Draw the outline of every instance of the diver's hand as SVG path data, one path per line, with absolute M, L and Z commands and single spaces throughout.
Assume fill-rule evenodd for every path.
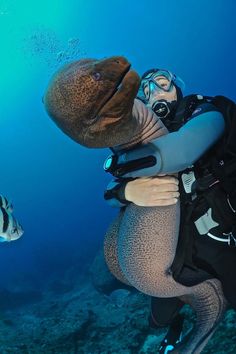
M 145 178 L 139 178 L 134 180 L 127 183 L 125 189 L 125 199 L 139 206 L 153 207 L 154 206 L 164 206 L 176 204 L 179 196 L 178 188 L 178 179 L 172 176 L 157 176 L 159 177 Z

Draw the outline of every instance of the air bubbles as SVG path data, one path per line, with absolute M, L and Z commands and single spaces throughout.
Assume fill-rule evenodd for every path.
M 61 40 L 55 31 L 47 28 L 41 27 L 42 28 L 33 29 L 26 39 L 24 39 L 24 48 L 23 48 L 25 55 L 32 58 L 33 57 L 35 62 L 31 61 L 34 66 L 37 58 L 41 62 L 54 69 L 68 62 L 81 59 L 82 56 L 86 56 L 86 54 L 81 48 L 80 38 L 75 37 L 69 38 L 66 43 Z

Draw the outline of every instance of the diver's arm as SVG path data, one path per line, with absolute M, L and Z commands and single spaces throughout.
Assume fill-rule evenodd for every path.
M 146 145 L 124 153 L 119 158 L 119 163 L 125 163 L 141 157 L 152 156 L 156 157 L 156 163 L 154 166 L 137 170 L 123 175 L 123 177 L 136 177 L 153 176 L 158 174 L 178 172 L 185 169 L 194 163 L 221 137 L 224 131 L 225 123 L 223 116 L 219 111 L 209 111 L 197 115 L 177 131 L 160 137 L 154 140 Z
M 131 179 L 114 179 L 109 182 L 109 183 L 104 193 L 104 198 L 110 206 L 114 207 L 118 207 L 120 208 L 125 206 L 129 204 L 130 202 L 126 199 L 125 190 L 127 183 Z

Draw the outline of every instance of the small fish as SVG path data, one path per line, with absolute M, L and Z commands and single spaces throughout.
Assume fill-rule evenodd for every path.
M 0 207 L 2 207 L 8 211 L 12 213 L 13 211 L 13 207 L 12 203 L 7 200 L 7 198 L 1 195 L 0 196 Z
M 1 196 L 0 197 L 0 242 L 8 242 L 16 240 L 22 236 L 24 231 L 23 230 L 22 226 L 20 225 L 16 219 L 12 214 L 13 208 L 12 204 L 8 202 L 8 201 L 5 197 Z

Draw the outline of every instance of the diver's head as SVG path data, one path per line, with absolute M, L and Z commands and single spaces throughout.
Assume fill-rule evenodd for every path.
M 169 120 L 173 117 L 179 102 L 183 96 L 182 90 L 184 89 L 184 82 L 178 77 L 167 70 L 161 69 L 150 69 L 143 74 L 141 78 L 141 83 L 138 95 L 138 99 L 139 98 L 156 113 L 159 118 Z

